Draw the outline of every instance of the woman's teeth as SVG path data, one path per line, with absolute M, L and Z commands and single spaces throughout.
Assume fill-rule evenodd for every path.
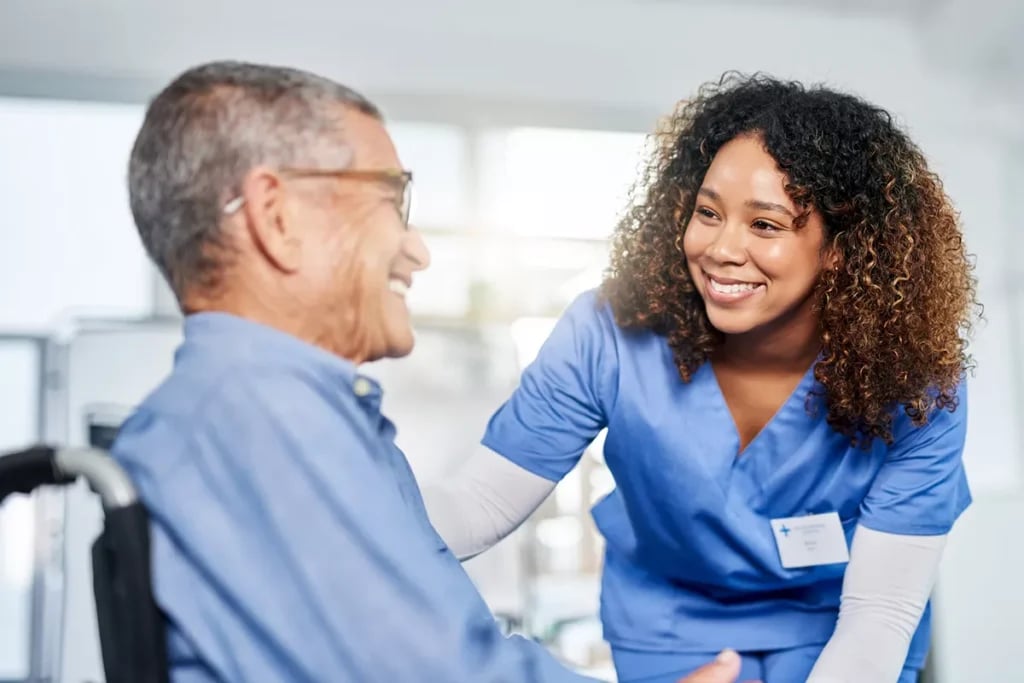
M 718 282 L 713 279 L 710 279 L 710 284 L 711 288 L 720 293 L 732 294 L 745 292 L 754 290 L 761 285 L 751 283 L 729 284 L 723 284 Z

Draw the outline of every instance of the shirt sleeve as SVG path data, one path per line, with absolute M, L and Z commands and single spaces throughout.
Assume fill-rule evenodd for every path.
M 883 683 L 897 680 L 904 666 L 912 638 L 919 624 L 937 576 L 946 536 L 905 536 L 883 533 L 860 527 L 855 532 L 850 559 L 844 578 L 838 622 L 834 633 L 818 659 L 807 683 Z
M 505 638 L 459 563 L 411 510 L 382 455 L 372 419 L 354 403 L 352 415 L 340 414 L 327 391 L 290 377 L 265 377 L 226 382 L 196 410 L 203 416 L 192 424 L 172 424 L 163 418 L 141 415 L 127 424 L 116 447 L 153 520 L 154 590 L 167 618 L 220 680 L 357 681 L 585 681 L 561 666 L 537 644 L 519 637 Z
M 972 500 L 962 459 L 967 429 L 967 397 L 966 384 L 962 382 L 957 391 L 958 404 L 953 413 L 946 409 L 935 411 L 924 426 L 917 428 L 903 415 L 896 441 L 889 450 L 886 459 L 861 506 L 860 525 L 874 530 L 893 534 L 916 535 L 941 535 L 949 532 L 956 521 Z
M 455 473 L 424 484 L 422 491 L 425 504 L 433 525 L 455 555 L 461 560 L 466 560 L 490 548 L 518 528 L 543 502 L 555 488 L 555 484 L 518 466 L 509 460 L 493 452 L 485 450 L 475 454 Z
M 535 359 L 524 371 L 519 385 L 510 398 L 492 417 L 488 424 L 482 443 L 526 470 L 556 483 L 575 466 L 585 449 L 605 426 L 615 398 L 618 369 L 614 323 L 607 306 L 598 301 L 596 291 L 583 294 L 573 302 L 556 325 Z

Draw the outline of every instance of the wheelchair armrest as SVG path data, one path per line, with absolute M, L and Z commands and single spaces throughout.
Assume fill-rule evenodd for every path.
M 108 452 L 92 448 L 66 448 L 57 450 L 55 458 L 58 468 L 62 473 L 75 477 L 82 476 L 88 483 L 91 489 L 100 497 L 104 509 L 108 511 L 130 506 L 138 500 L 136 489 L 127 475 L 117 462 L 109 456 Z

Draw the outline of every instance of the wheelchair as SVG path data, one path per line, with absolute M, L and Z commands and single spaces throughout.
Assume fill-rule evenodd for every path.
M 0 456 L 0 505 L 8 495 L 16 493 L 29 494 L 39 487 L 68 485 L 82 477 L 100 498 L 104 514 L 104 526 L 92 547 L 93 587 L 102 660 L 107 683 L 168 683 L 169 676 L 163 615 L 157 606 L 152 593 L 148 515 L 127 475 L 105 451 L 93 448 L 60 449 L 49 446 L 38 446 Z

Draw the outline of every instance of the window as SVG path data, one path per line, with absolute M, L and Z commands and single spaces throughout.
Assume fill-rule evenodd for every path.
M 481 159 L 481 193 L 482 211 L 487 226 L 497 231 L 523 236 L 604 240 L 610 235 L 620 214 L 627 205 L 628 193 L 637 175 L 645 138 L 643 134 L 560 129 L 519 128 L 487 133 L 482 140 Z
M 90 310 L 116 315 L 137 315 L 150 310 L 152 295 L 150 270 L 130 215 L 126 182 L 127 159 L 142 116 L 142 107 L 131 105 L 107 105 L 66 102 L 0 99 L 0 147 L 5 161 L 0 169 L 0 202 L 6 208 L 1 222 L 5 248 L 0 251 L 0 329 L 46 329 L 70 310 Z
M 468 135 L 464 130 L 455 126 L 412 122 L 400 122 L 387 125 L 404 167 L 414 172 L 414 193 L 411 218 L 413 224 L 425 229 L 434 228 L 448 229 L 468 224 L 471 205 L 469 176 Z

